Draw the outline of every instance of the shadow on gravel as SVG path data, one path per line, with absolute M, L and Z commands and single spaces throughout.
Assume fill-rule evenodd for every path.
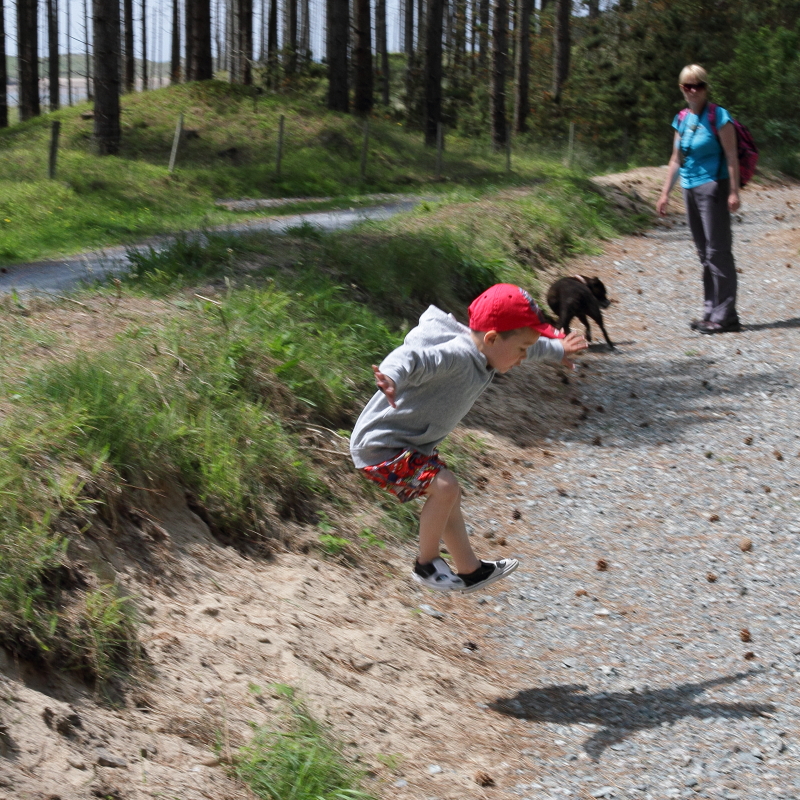
M 782 393 L 790 390 L 787 381 L 795 382 L 796 376 L 787 370 L 767 371 L 769 364 L 759 363 L 757 372 L 745 359 L 741 365 L 742 372 L 735 374 L 730 363 L 718 366 L 715 359 L 701 356 L 691 343 L 685 357 L 652 361 L 619 351 L 599 352 L 581 360 L 579 370 L 573 374 L 557 367 L 558 381 L 539 365 L 525 365 L 504 375 L 498 375 L 464 420 L 466 427 L 489 430 L 521 447 L 538 446 L 546 436 L 561 438 L 570 427 L 578 431 L 577 438 L 611 447 L 651 447 L 682 438 L 686 431 L 699 431 L 709 425 L 721 425 L 743 413 L 743 397 L 775 389 L 771 383 L 777 382 Z
M 796 317 L 787 320 L 783 320 L 767 323 L 743 324 L 741 329 L 744 331 L 755 331 L 773 329 L 800 328 L 800 318 Z
M 683 717 L 740 719 L 764 715 L 774 711 L 774 706 L 767 704 L 737 703 L 696 703 L 694 698 L 709 689 L 733 683 L 758 673 L 760 670 L 751 670 L 698 683 L 682 684 L 672 688 L 652 689 L 641 692 L 618 692 L 587 694 L 585 685 L 562 685 L 523 690 L 510 698 L 500 698 L 489 705 L 493 710 L 506 715 L 535 722 L 548 722 L 562 724 L 591 723 L 603 726 L 583 744 L 584 751 L 595 761 L 599 760 L 605 749 L 642 730 L 673 723 Z

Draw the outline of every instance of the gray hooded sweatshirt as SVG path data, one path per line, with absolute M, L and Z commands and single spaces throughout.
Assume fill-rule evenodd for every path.
M 458 322 L 453 316 L 432 305 L 422 315 L 417 326 L 408 333 L 402 345 L 389 354 L 378 368 L 396 384 L 396 408 L 392 408 L 382 392 L 377 391 L 359 416 L 350 440 L 351 454 L 356 467 L 361 468 L 390 460 L 409 449 L 430 455 L 447 435 L 457 426 L 492 380 L 497 371 L 488 366 L 485 356 L 478 350 L 467 327 Z M 561 361 L 565 353 L 560 340 L 541 337 L 528 351 L 527 359 Z

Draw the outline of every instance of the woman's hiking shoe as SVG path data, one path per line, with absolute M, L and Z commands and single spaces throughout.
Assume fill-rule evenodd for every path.
M 462 580 L 466 587 L 460 591 L 466 593 L 470 593 L 486 587 L 512 573 L 519 566 L 519 561 L 515 559 L 502 559 L 497 561 L 481 561 L 481 567 L 471 573 L 465 574 L 458 573 L 458 577 Z
M 453 572 L 445 560 L 440 557 L 434 559 L 431 563 L 422 565 L 415 561 L 414 569 L 411 576 L 413 580 L 426 588 L 438 591 L 465 591 L 466 587 L 465 581 Z
M 741 332 L 742 328 L 738 319 L 734 319 L 723 323 L 715 322 L 709 320 L 701 322 L 696 329 L 702 334 L 714 334 L 730 332 Z

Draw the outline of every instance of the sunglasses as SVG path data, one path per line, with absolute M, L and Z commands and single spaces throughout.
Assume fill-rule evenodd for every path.
M 702 90 L 706 88 L 706 83 L 702 82 L 697 83 L 685 83 L 681 84 L 681 88 L 685 91 L 698 91 Z

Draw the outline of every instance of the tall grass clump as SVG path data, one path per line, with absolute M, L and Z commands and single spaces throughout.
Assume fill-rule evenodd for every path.
M 71 642 L 79 664 L 88 664 L 91 675 L 101 686 L 125 674 L 138 659 L 140 654 L 137 632 L 135 608 L 131 598 L 120 597 L 114 585 L 102 585 L 98 589 L 86 593 L 80 606 Z
M 56 664 L 83 674 L 101 687 L 130 668 L 138 650 L 135 624 L 128 601 L 118 598 L 109 586 L 91 592 L 84 576 L 68 568 L 67 538 L 61 531 L 65 520 L 80 518 L 93 503 L 83 490 L 103 466 L 95 458 L 82 462 L 76 446 L 87 418 L 71 407 L 58 414 L 52 406 L 37 413 L 25 408 L 23 395 L 18 394 L 19 414 L 6 416 L 0 425 L 0 623 L 4 644 L 9 650 L 40 663 Z
M 372 800 L 373 796 L 360 789 L 361 775 L 347 762 L 341 745 L 332 736 L 329 730 L 312 716 L 291 687 L 276 687 L 286 702 L 285 729 L 280 731 L 257 727 L 251 743 L 237 751 L 233 773 L 249 786 L 258 797 L 267 800 Z

